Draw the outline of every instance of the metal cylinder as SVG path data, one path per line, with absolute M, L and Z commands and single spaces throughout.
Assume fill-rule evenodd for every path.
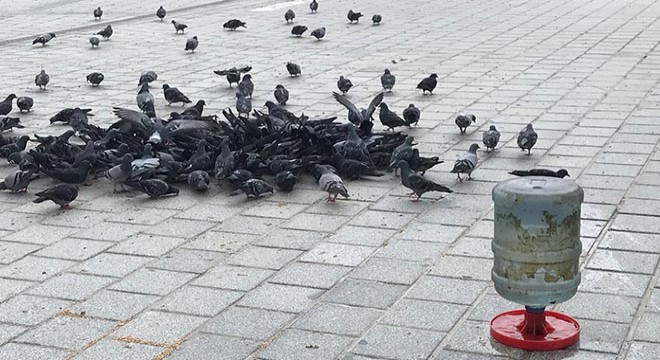
M 513 178 L 502 182 L 493 188 L 492 195 L 495 204 L 494 213 L 494 237 L 492 243 L 494 258 L 492 277 L 496 291 L 503 297 L 511 301 L 531 307 L 540 308 L 565 301 L 574 296 L 580 283 L 579 260 L 582 248 L 580 237 L 580 226 L 581 204 L 584 198 L 584 191 L 572 180 L 549 177 L 534 176 Z

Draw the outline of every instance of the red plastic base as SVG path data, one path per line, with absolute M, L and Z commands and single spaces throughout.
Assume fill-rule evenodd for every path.
M 520 309 L 502 313 L 494 317 L 491 321 L 490 332 L 492 337 L 499 342 L 508 346 L 533 351 L 547 351 L 563 349 L 579 342 L 580 326 L 578 322 L 570 316 L 560 313 L 551 311 L 529 312 L 524 309 Z

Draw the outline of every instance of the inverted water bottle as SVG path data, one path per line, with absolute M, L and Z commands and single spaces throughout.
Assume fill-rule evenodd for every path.
M 494 212 L 494 237 L 492 243 L 494 258 L 492 277 L 497 293 L 506 299 L 525 306 L 526 308 L 500 313 L 491 320 L 490 333 L 494 339 L 506 345 L 527 350 L 556 350 L 568 347 L 579 341 L 580 327 L 576 320 L 567 315 L 545 309 L 549 306 L 569 300 L 576 294 L 580 281 L 579 260 L 582 248 L 580 237 L 580 218 L 584 192 L 573 180 L 538 176 L 512 178 L 502 182 L 493 188 Z

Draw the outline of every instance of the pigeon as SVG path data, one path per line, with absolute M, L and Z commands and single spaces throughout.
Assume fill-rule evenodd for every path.
M 171 21 L 176 31 L 176 34 L 178 34 L 180 30 L 182 34 L 185 32 L 185 28 L 189 27 L 188 26 L 182 23 L 179 23 L 174 20 Z
M 410 162 L 409 163 L 411 169 L 424 175 L 426 171 L 439 164 L 444 163 L 444 161 L 439 160 L 439 156 L 427 157 L 420 157 L 418 149 L 413 149 L 413 154 Z
M 93 48 L 98 47 L 100 43 L 99 37 L 93 36 L 89 38 L 89 41 L 92 47 Z
M 463 181 L 460 175 L 462 173 L 468 174 L 468 179 L 471 179 L 471 174 L 475 168 L 477 164 L 477 150 L 480 148 L 478 144 L 472 143 L 468 151 L 458 157 L 454 164 L 453 169 L 449 172 L 456 173 L 458 177 L 458 181 Z
M 181 171 L 184 173 L 200 170 L 209 170 L 212 166 L 211 159 L 210 155 L 206 152 L 207 141 L 203 139 L 198 142 L 196 152 L 190 157 L 188 161 L 188 165 Z
M 403 117 L 406 122 L 409 126 L 413 124 L 418 127 L 418 122 L 420 118 L 421 114 L 421 113 L 420 109 L 416 108 L 414 104 L 409 104 L 409 106 L 403 110 Z
M 382 86 L 385 91 L 391 92 L 396 80 L 395 76 L 391 73 L 389 69 L 384 69 L 384 73 L 381 77 L 381 82 Z
M 129 186 L 135 188 L 140 191 L 148 195 L 153 199 L 159 198 L 165 196 L 171 195 L 175 196 L 179 194 L 179 189 L 169 184 L 163 180 L 159 179 L 148 179 L 146 180 L 142 180 L 138 182 L 131 182 L 125 183 Z
M 156 11 L 156 15 L 162 22 L 166 15 L 166 10 L 162 7 L 164 6 L 160 6 L 158 10 Z
M 52 178 L 60 181 L 65 183 L 74 184 L 81 184 L 85 182 L 89 174 L 92 169 L 92 164 L 88 161 L 84 159 L 77 167 L 63 168 L 56 168 L 50 169 L 43 167 L 40 171 Z
M 391 155 L 390 163 L 388 167 L 390 169 L 394 169 L 395 175 L 396 177 L 396 170 L 398 166 L 400 161 L 403 160 L 408 164 L 411 162 L 414 154 L 412 145 L 413 147 L 414 136 L 408 135 L 403 143 L 395 148 Z
M 136 96 L 136 102 L 139 109 L 146 113 L 150 117 L 155 117 L 154 99 L 151 93 L 150 95 L 148 84 L 144 83 Z
M 316 165 L 314 171 L 320 174 L 318 181 L 319 187 L 324 191 L 328 192 L 328 196 L 325 202 L 335 202 L 338 195 L 342 195 L 345 198 L 351 197 L 350 196 L 347 189 L 344 184 L 342 178 L 333 171 L 334 169 L 325 165 Z
M 5 131 L 10 130 L 10 131 L 14 128 L 24 128 L 24 126 L 20 123 L 20 119 L 17 117 L 11 117 L 8 116 L 0 118 L 0 131 Z
M 157 80 L 158 77 L 156 72 L 152 70 L 147 70 L 142 72 L 140 77 L 139 79 L 138 86 L 142 86 L 142 84 L 147 83 L 147 84 Z
M 41 203 L 45 201 L 49 200 L 60 206 L 61 208 L 66 209 L 70 208 L 69 205 L 72 202 L 77 198 L 79 191 L 77 185 L 70 184 L 64 183 L 66 184 L 59 184 L 52 187 L 48 188 L 43 191 L 36 193 L 37 199 L 33 200 L 33 203 Z
M 94 19 L 96 20 L 100 20 L 103 14 L 102 8 L 98 7 L 93 11 Z
M 190 115 L 196 118 L 201 118 L 203 111 L 204 107 L 206 104 L 204 100 L 198 100 L 194 105 L 187 108 L 180 114 L 183 115 Z
M 30 171 L 18 171 L 14 173 L 7 176 L 4 181 L 0 182 L 0 190 L 9 190 L 12 192 L 26 192 L 29 185 L 31 181 L 35 178 L 33 173 Z
M 248 199 L 252 198 L 257 199 L 263 195 L 267 193 L 274 193 L 273 187 L 264 181 L 259 179 L 250 179 L 240 184 L 239 189 L 245 193 Z
M 43 47 L 44 46 L 54 38 L 56 37 L 56 34 L 54 33 L 48 33 L 40 35 L 33 40 L 33 45 L 39 43 L 41 43 Z
M 444 186 L 424 178 L 423 176 L 411 170 L 410 165 L 404 160 L 400 160 L 398 166 L 401 170 L 401 179 L 403 186 L 413 191 L 409 196 L 415 195 L 418 197 L 411 201 L 416 202 L 420 201 L 423 194 L 427 192 L 435 191 L 447 193 L 452 193 L 452 190 Z
M 339 155 L 344 158 L 358 160 L 366 163 L 371 166 L 372 162 L 366 143 L 358 136 L 353 124 L 348 124 L 347 129 L 347 135 L 346 140 L 338 142 L 333 145 L 334 148 Z
M 88 118 L 86 113 L 81 109 L 77 107 L 74 110 L 69 119 L 68 123 L 75 131 L 79 132 L 84 129 L 88 126 Z
M 223 24 L 223 28 L 233 31 L 240 27 L 245 27 L 246 23 L 241 21 L 238 19 L 231 19 Z
M 521 170 L 516 170 L 509 172 L 509 174 L 522 177 L 531 176 L 539 176 L 554 177 L 559 178 L 570 177 L 570 176 L 566 169 L 561 169 L 557 171 L 547 169 L 537 168 L 539 169 Z
M 14 100 L 17 96 L 16 95 L 12 93 L 7 96 L 1 103 L 0 101 L 0 115 L 5 115 L 9 114 L 12 110 L 13 98 Z
M 62 122 L 68 124 L 75 110 L 74 108 L 65 108 L 57 113 L 57 114 L 50 118 L 50 124 L 52 124 L 56 122 Z M 80 110 L 88 116 L 92 116 L 94 115 L 89 113 L 93 110 L 91 109 L 82 109 Z
M 217 157 L 215 161 L 214 168 L 215 178 L 219 181 L 229 177 L 235 169 L 235 158 L 234 153 L 230 150 L 229 145 L 230 141 L 227 139 L 221 143 L 221 152 Z
M 242 93 L 247 97 L 253 98 L 252 97 L 252 96 L 254 89 L 254 85 L 251 79 L 251 75 L 246 73 L 243 77 L 243 78 L 239 84 L 238 85 L 238 91 Z
M 23 97 L 18 97 L 16 101 L 17 107 L 18 107 L 20 112 L 24 111 L 29 112 L 33 106 L 34 102 L 32 98 L 27 96 L 21 96 Z
M 520 148 L 523 151 L 527 150 L 527 155 L 531 155 L 531 150 L 536 143 L 538 139 L 538 134 L 534 130 L 531 123 L 526 126 L 526 128 L 520 131 L 517 139 L 517 143 Z
M 187 178 L 187 182 L 194 190 L 199 191 L 207 190 L 209 186 L 210 180 L 210 176 L 206 171 L 202 170 L 196 170 L 188 174 Z
M 350 23 L 353 23 L 355 21 L 357 23 L 359 22 L 359 18 L 363 16 L 364 15 L 359 12 L 353 12 L 352 9 L 348 11 L 347 18 L 349 19 Z
M 300 66 L 296 64 L 291 62 L 287 62 L 286 66 L 287 70 L 291 76 L 297 76 L 301 75 L 301 70 Z
M 117 183 L 123 188 L 123 183 L 127 181 L 131 177 L 132 173 L 132 168 L 133 156 L 130 154 L 124 154 L 119 165 L 116 165 L 104 172 L 105 177 L 112 181 L 114 185 L 114 190 L 113 192 L 117 193 Z
M 293 190 L 293 188 L 297 181 L 297 177 L 292 172 L 288 170 L 283 170 L 285 171 L 278 172 L 275 177 L 276 185 L 277 183 L 278 188 L 282 191 L 288 192 Z
M 382 16 L 378 14 L 374 14 L 372 17 L 372 21 L 374 25 L 378 25 L 380 24 L 382 20 Z
M 347 78 L 345 78 L 342 74 L 337 82 L 337 86 L 338 88 L 342 93 L 342 95 L 344 95 L 351 89 L 353 85 L 351 81 Z
M 486 147 L 486 151 L 494 150 L 497 145 L 498 145 L 500 137 L 501 136 L 499 132 L 496 128 L 495 125 L 490 125 L 489 130 L 483 133 L 483 143 Z
M 308 29 L 308 27 L 303 25 L 296 25 L 292 28 L 291 33 L 291 34 L 297 36 L 297 37 L 301 37 L 303 33 L 307 31 Z
M 459 128 L 461 134 L 466 134 L 466 130 L 471 124 L 472 123 L 476 123 L 476 116 L 473 114 L 459 114 L 455 119 L 455 123 Z
M 86 76 L 87 81 L 91 83 L 93 87 L 94 86 L 99 86 L 102 81 L 104 80 L 104 76 L 102 73 L 98 72 L 92 72 Z
M 175 103 L 180 103 L 183 105 L 191 103 L 191 100 L 186 96 L 176 87 L 171 87 L 167 84 L 163 84 L 162 86 L 164 97 L 168 103 L 168 105 Z
M 0 147 L 0 158 L 8 158 L 12 154 L 17 152 L 21 152 L 25 150 L 27 143 L 29 139 L 29 136 L 23 135 L 14 142 L 10 142 Z
M 234 187 L 238 188 L 241 184 L 250 179 L 255 178 L 254 174 L 250 171 L 245 169 L 237 169 L 232 172 L 227 178 L 227 179 Z
M 246 67 L 239 68 L 233 67 L 229 69 L 221 70 L 213 70 L 216 75 L 226 76 L 228 82 L 230 87 L 232 83 L 238 84 L 241 79 L 240 73 L 245 73 L 249 72 L 252 68 L 251 66 L 244 66 Z
M 41 71 L 35 78 L 35 85 L 39 86 L 40 89 L 44 90 L 46 89 L 46 85 L 49 83 L 50 79 L 49 75 L 44 71 L 46 70 L 41 70 Z
M 405 120 L 400 117 L 393 111 L 389 110 L 388 105 L 384 102 L 380 102 L 380 109 L 379 118 L 382 124 L 388 128 L 388 130 L 392 130 L 396 127 L 403 126 L 410 126 Z
M 236 107 L 239 117 L 244 114 L 245 118 L 249 117 L 249 114 L 252 110 L 252 104 L 250 99 L 246 97 L 243 93 L 237 91 L 236 96 L 237 100 L 236 101 Z
M 289 98 L 289 92 L 282 84 L 278 84 L 275 89 L 274 94 L 275 99 L 278 103 L 279 104 L 283 106 L 285 105 Z
M 427 91 L 431 94 L 437 85 L 437 81 L 438 75 L 434 73 L 428 77 L 424 79 L 418 84 L 416 88 L 418 89 L 422 89 L 424 95 Z
M 107 25 L 104 29 L 96 33 L 97 35 L 101 35 L 104 39 L 109 40 L 110 38 L 113 34 L 113 30 L 111 25 Z
M 378 106 L 382 101 L 384 96 L 383 92 L 378 93 L 372 100 L 369 105 L 367 109 L 358 110 L 356 106 L 345 97 L 333 91 L 333 96 L 335 99 L 337 101 L 349 110 L 349 115 L 348 117 L 349 121 L 359 127 L 365 121 L 369 122 L 371 119 L 373 114 Z
M 288 9 L 285 14 L 284 17 L 288 25 L 289 22 L 293 22 L 293 20 L 295 17 L 295 13 L 292 9 Z
M 312 0 L 312 1 L 309 6 L 312 13 L 317 12 L 318 8 L 318 4 L 316 0 Z
M 192 38 L 187 39 L 185 47 L 185 51 L 191 51 L 191 53 L 195 51 L 195 50 L 198 46 L 198 38 L 197 36 L 193 36 Z
M 314 37 L 318 40 L 320 40 L 325 36 L 326 32 L 326 28 L 325 27 L 321 27 L 312 31 L 310 35 Z

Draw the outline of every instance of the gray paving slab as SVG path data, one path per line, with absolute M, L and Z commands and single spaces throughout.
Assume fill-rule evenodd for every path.
M 296 316 L 294 314 L 277 311 L 237 306 L 231 306 L 207 323 L 202 330 L 206 332 L 263 341 L 273 335 L 288 322 Z
M 28 331 L 17 337 L 16 341 L 37 344 L 45 346 L 57 347 L 71 349 L 81 349 L 86 345 L 100 338 L 111 330 L 117 324 L 113 321 L 96 319 L 63 316 L 58 317 Z

